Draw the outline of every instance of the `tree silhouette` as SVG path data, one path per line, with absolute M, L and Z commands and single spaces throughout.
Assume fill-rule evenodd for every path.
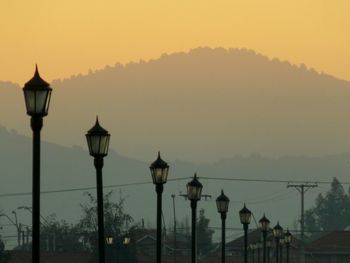
M 210 251 L 213 247 L 212 238 L 214 231 L 211 229 L 209 227 L 210 220 L 209 219 L 205 217 L 205 212 L 202 208 L 199 212 L 199 216 L 197 224 L 198 246 L 198 251 L 200 255 L 205 255 L 210 252 Z
M 343 230 L 350 225 L 350 196 L 345 191 L 343 187 L 339 181 L 335 177 L 331 184 L 331 188 L 325 195 L 319 194 L 315 201 L 315 206 L 305 212 L 305 226 L 307 231 L 311 232 L 313 237 L 319 236 L 318 231 L 326 231 Z

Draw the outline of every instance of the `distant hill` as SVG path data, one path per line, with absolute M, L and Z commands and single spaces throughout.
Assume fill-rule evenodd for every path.
M 84 133 L 94 123 L 95 114 L 99 115 L 102 123 L 112 134 L 112 147 L 125 154 L 139 159 L 148 160 L 159 148 L 173 158 L 196 161 L 212 161 L 258 151 L 264 155 L 275 156 L 286 154 L 297 154 L 318 155 L 345 152 L 350 149 L 350 123 L 347 116 L 350 111 L 350 83 L 316 71 L 303 65 L 293 65 L 287 62 L 269 58 L 246 49 L 198 48 L 186 53 L 163 54 L 159 59 L 128 64 L 124 66 L 119 64 L 66 79 L 53 81 L 52 86 L 54 90 L 49 116 L 45 120 L 44 137 L 51 141 L 66 145 L 85 145 Z M 0 83 L 0 89 L 3 99 L 0 105 L 0 118 L 3 125 L 17 129 L 21 133 L 29 134 L 29 121 L 25 113 L 22 91 L 12 85 L 6 88 Z
M 164 186 L 164 203 L 163 212 L 167 228 L 171 230 L 173 214 L 171 194 L 176 194 L 176 204 L 177 218 L 180 220 L 190 215 L 190 203 L 178 194 L 186 192 L 186 185 L 189 179 L 171 181 L 171 179 L 189 177 L 196 171 L 200 177 L 221 178 L 265 179 L 323 181 L 331 181 L 335 176 L 341 181 L 348 181 L 349 173 L 350 153 L 318 157 L 296 156 L 287 156 L 276 158 L 267 158 L 258 154 L 228 158 L 209 164 L 198 164 L 171 160 L 164 152 L 163 156 L 170 164 L 169 182 Z M 282 225 L 294 228 L 293 222 L 297 220 L 300 209 L 300 197 L 296 190 L 286 188 L 286 183 L 271 183 L 232 181 L 211 180 L 200 178 L 204 186 L 203 193 L 212 195 L 213 199 L 200 201 L 199 207 L 205 209 L 213 227 L 220 225 L 219 219 L 214 201 L 222 188 L 231 200 L 228 223 L 228 227 L 240 227 L 237 213 L 245 201 L 253 212 L 257 221 L 264 212 L 274 222 L 279 219 Z M 115 190 L 114 201 L 121 195 L 127 198 L 125 208 L 134 218 L 137 223 L 144 217 L 147 226 L 154 226 L 156 205 L 156 193 L 150 177 L 149 163 L 155 159 L 155 155 L 151 156 L 149 162 L 144 162 L 128 158 L 112 150 L 105 160 L 104 175 L 104 186 L 113 186 L 104 191 Z M 24 205 L 31 206 L 31 195 L 15 195 L 21 193 L 31 193 L 31 138 L 19 134 L 15 131 L 0 127 L 0 210 L 10 215 L 12 210 Z M 55 190 L 64 190 L 91 187 L 95 187 L 95 172 L 92 159 L 86 150 L 78 146 L 67 147 L 43 141 L 42 147 L 42 191 Z M 80 204 L 88 200 L 83 195 L 84 191 L 95 193 L 95 189 L 89 190 L 67 191 L 42 194 L 42 216 L 54 213 L 61 219 L 65 219 L 71 222 L 77 221 L 80 216 Z M 306 196 L 306 208 L 310 207 L 318 193 L 327 191 L 330 185 L 322 184 L 317 188 L 309 191 Z M 2 216 L 0 223 L 4 228 L 0 233 L 4 236 L 10 236 L 16 232 Z M 31 225 L 30 214 L 24 210 L 17 210 L 20 222 Z M 242 231 L 230 231 L 230 237 Z M 255 227 L 253 222 L 251 228 Z

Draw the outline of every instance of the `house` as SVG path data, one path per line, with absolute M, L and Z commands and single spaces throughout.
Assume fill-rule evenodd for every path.
M 312 260 L 316 260 L 321 263 L 350 263 L 350 231 L 333 231 L 312 242 L 307 245 L 305 249 L 306 263 L 308 263 Z
M 258 262 L 258 257 L 262 261 L 263 254 L 262 237 L 261 230 L 257 229 L 248 232 L 248 256 L 250 261 Z M 244 237 L 243 235 L 231 241 L 226 243 L 226 256 L 235 258 L 235 260 L 239 262 L 243 260 L 244 252 Z M 276 241 L 271 231 L 267 234 L 266 250 L 268 262 L 274 262 L 276 254 Z M 300 240 L 293 236 L 289 252 L 290 258 L 290 263 L 299 263 L 300 247 Z M 284 244 L 282 251 L 282 262 L 286 255 L 286 249 Z M 221 245 L 219 245 L 216 252 L 219 257 L 221 253 Z

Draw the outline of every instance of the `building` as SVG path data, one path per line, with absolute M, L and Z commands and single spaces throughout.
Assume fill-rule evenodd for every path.
M 306 263 L 312 262 L 316 261 L 320 263 L 350 263 L 350 231 L 335 231 L 329 233 L 314 241 L 307 245 L 305 250 L 306 258 Z

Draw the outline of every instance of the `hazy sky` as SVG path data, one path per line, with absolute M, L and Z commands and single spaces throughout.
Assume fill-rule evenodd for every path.
M 253 49 L 271 57 L 276 57 L 296 63 L 304 63 L 318 70 L 329 73 L 341 78 L 350 80 L 350 17 L 348 13 L 350 9 L 350 0 L 251 0 L 247 1 L 225 0 L 151 0 L 145 1 L 123 0 L 62 0 L 58 1 L 50 0 L 1 0 L 0 5 L 0 80 L 10 80 L 22 84 L 31 77 L 35 62 L 39 63 L 42 74 L 47 80 L 66 77 L 72 74 L 85 73 L 90 69 L 102 68 L 107 64 L 113 65 L 117 62 L 125 63 L 134 60 L 156 58 L 161 54 L 167 52 L 184 51 L 200 46 L 244 47 Z

